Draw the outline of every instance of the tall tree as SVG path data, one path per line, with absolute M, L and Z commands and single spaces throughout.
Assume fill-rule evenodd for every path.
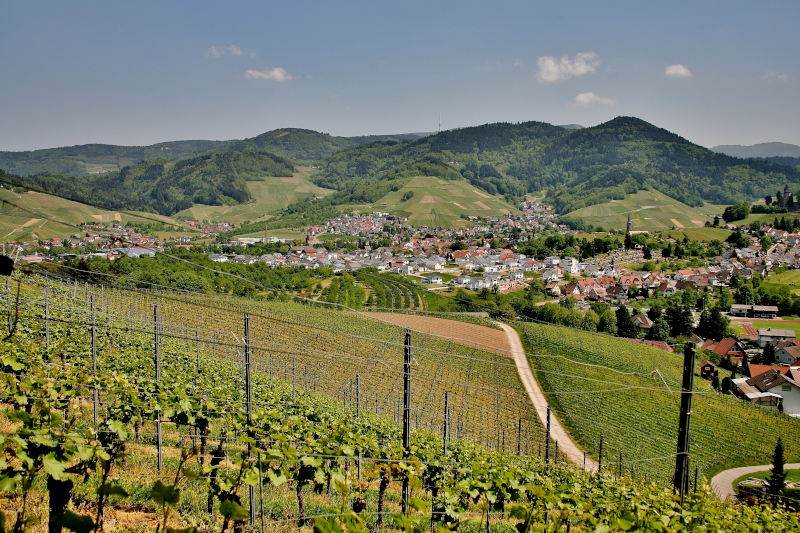
M 654 321 L 652 326 L 649 331 L 647 337 L 648 340 L 663 341 L 667 341 L 669 338 L 670 328 L 666 321 L 660 317 Z
M 772 471 L 769 480 L 768 480 L 767 491 L 769 495 L 776 499 L 784 493 L 786 473 L 784 467 L 785 463 L 784 456 L 784 452 L 781 438 L 779 436 L 773 452 L 772 467 Z
M 636 338 L 638 335 L 637 329 L 633 322 L 629 311 L 625 305 L 620 305 L 615 313 L 617 329 L 617 336 L 627 338 Z
M 770 342 L 764 348 L 762 358 L 763 364 L 768 365 L 774 365 L 776 357 L 775 348 Z

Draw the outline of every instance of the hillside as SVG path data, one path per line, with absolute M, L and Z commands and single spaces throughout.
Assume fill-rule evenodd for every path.
M 726 154 L 734 157 L 745 158 L 795 157 L 796 158 L 800 157 L 800 146 L 796 145 L 779 142 L 770 142 L 751 145 L 722 145 L 711 147 L 712 151 Z
M 501 217 L 509 212 L 519 214 L 518 210 L 496 195 L 490 195 L 476 188 L 465 180 L 445 180 L 434 177 L 418 176 L 408 180 L 398 191 L 391 191 L 372 205 L 379 210 L 408 217 L 409 223 L 415 226 L 426 225 L 430 227 L 462 227 L 470 224 L 466 219 L 467 215 L 486 217 Z M 408 200 L 402 199 L 410 193 L 414 194 Z
M 340 189 L 355 181 L 378 177 L 400 165 L 425 157 L 457 162 L 455 166 L 465 178 L 488 192 L 517 196 L 544 189 L 548 190 L 547 200 L 560 212 L 566 212 L 624 197 L 642 188 L 653 187 L 690 206 L 701 206 L 704 202 L 728 204 L 757 198 L 787 184 L 793 189 L 800 186 L 800 171 L 760 160 L 743 160 L 712 152 L 672 133 L 632 117 L 619 117 L 599 126 L 572 130 L 537 122 L 516 124 L 500 123 L 444 132 L 415 141 L 402 143 L 376 142 L 333 154 L 320 162 L 322 169 L 314 181 L 321 186 Z
M 92 144 L 18 152 L 0 151 L 0 168 L 12 174 L 23 176 L 46 173 L 60 173 L 78 176 L 96 174 L 117 170 L 143 162 L 159 159 L 174 161 L 192 156 L 225 145 L 228 141 L 188 140 L 160 143 L 147 146 L 121 146 L 101 144 Z
M 309 162 L 327 156 L 336 151 L 351 148 L 364 143 L 389 140 L 401 142 L 405 140 L 417 140 L 431 133 L 414 133 L 391 135 L 378 135 L 347 137 L 338 137 L 309 130 L 282 128 L 249 139 L 222 141 L 194 140 L 166 142 L 145 146 L 122 146 L 102 144 L 91 144 L 17 152 L 0 151 L 0 168 L 11 174 L 26 176 L 45 173 L 60 173 L 78 176 L 84 176 L 114 171 L 143 162 L 163 159 L 174 161 L 215 153 L 219 154 L 230 151 L 250 151 L 271 153 L 297 161 Z
M 353 137 L 340 137 L 305 129 L 289 128 L 281 128 L 261 134 L 255 137 L 238 141 L 233 141 L 217 150 L 217 152 L 230 151 L 248 151 L 273 153 L 290 159 L 294 161 L 311 162 L 331 155 L 336 152 L 352 148 L 365 143 L 384 141 L 399 142 L 419 139 L 423 134 L 380 135 Z
M 197 157 L 173 163 L 163 159 L 143 163 L 105 174 L 78 177 L 52 173 L 26 177 L 6 176 L 14 185 L 35 187 L 41 190 L 81 202 L 97 204 L 113 209 L 137 210 L 172 215 L 197 203 L 209 205 L 233 205 L 249 201 L 252 197 L 246 182 L 260 180 L 267 176 L 273 176 L 293 178 L 294 166 L 284 158 L 268 154 L 230 152 L 218 155 Z
M 263 219 L 293 203 L 305 198 L 316 196 L 324 196 L 335 191 L 321 188 L 307 180 L 311 170 L 306 167 L 296 167 L 294 174 L 290 177 L 280 177 L 266 176 L 253 180 L 248 180 L 246 184 L 251 200 L 245 203 L 233 205 L 211 205 L 196 203 L 191 207 L 175 214 L 175 218 L 181 220 L 186 218 L 201 221 L 217 222 L 222 221 L 238 224 Z
M 723 210 L 710 204 L 699 207 L 691 207 L 654 190 L 640 190 L 623 198 L 583 208 L 569 213 L 570 217 L 582 218 L 589 224 L 607 229 L 625 229 L 629 213 L 630 214 L 633 231 L 643 231 L 658 232 L 673 229 L 705 227 L 706 222 L 713 222 L 713 215 L 721 215 Z
M 0 190 L 0 201 L 5 200 L 21 207 L 17 208 L 7 203 L 0 204 L 0 241 L 29 241 L 37 237 L 41 239 L 62 238 L 75 233 L 82 233 L 77 229 L 68 225 L 55 223 L 38 216 L 34 212 L 74 225 L 101 222 L 108 224 L 117 223 L 131 225 L 151 224 L 160 220 L 166 225 L 163 231 L 157 232 L 160 236 L 167 235 L 177 236 L 185 234 L 190 235 L 197 235 L 197 231 L 187 227 L 173 225 L 177 222 L 170 218 L 152 214 L 143 214 L 147 219 L 123 213 L 99 209 L 77 202 L 46 194 L 31 191 L 25 192 L 13 192 L 4 188 Z

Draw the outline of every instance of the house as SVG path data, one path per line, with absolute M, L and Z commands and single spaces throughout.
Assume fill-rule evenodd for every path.
M 741 378 L 732 380 L 736 387 L 737 395 L 755 404 L 775 408 L 782 404 L 785 413 L 792 415 L 800 414 L 800 385 L 793 379 L 794 373 L 787 375 L 782 374 L 777 370 L 772 369 L 750 378 Z
M 757 330 L 758 336 L 758 344 L 763 348 L 769 343 L 775 341 L 784 341 L 796 338 L 795 330 L 785 329 L 760 328 Z
M 560 269 L 554 268 L 545 269 L 542 276 L 543 281 L 548 282 L 553 282 L 559 280 L 561 277 L 561 273 Z
M 664 282 L 659 285 L 658 289 L 663 297 L 669 297 L 674 295 L 677 291 L 676 287 L 677 283 L 674 281 L 667 281 L 669 282 Z
M 441 276 L 437 274 L 432 274 L 422 279 L 423 283 L 430 284 L 440 284 L 444 281 L 443 280 Z
M 730 316 L 747 317 L 750 313 L 753 307 L 749 305 L 739 304 L 732 304 L 730 310 Z
M 607 297 L 606 289 L 604 287 L 597 285 L 591 287 L 586 295 L 585 294 L 586 298 L 592 300 L 597 301 L 601 301 Z
M 472 291 L 479 291 L 485 287 L 487 287 L 487 285 L 483 279 L 479 278 L 470 278 L 470 282 L 466 286 L 466 288 Z
M 557 281 L 550 281 L 545 286 L 545 290 L 550 296 L 554 296 L 556 297 L 561 295 L 561 290 L 559 286 Z
M 718 367 L 712 362 L 708 360 L 703 360 L 700 365 L 700 373 L 702 378 L 708 380 L 712 380 L 716 371 Z
M 524 278 L 524 274 L 522 270 L 512 270 L 509 274 L 509 280 L 514 281 L 518 280 L 522 280 Z
M 607 287 L 606 292 L 608 298 L 617 299 L 625 299 L 628 297 L 628 293 L 626 289 L 622 287 L 614 285 L 616 286 Z
M 472 280 L 473 278 L 469 276 L 465 275 L 461 275 L 454 279 L 453 283 L 458 286 L 465 286 L 469 284 Z
M 793 346 L 787 346 L 776 350 L 775 355 L 776 362 L 782 364 L 790 365 L 794 365 L 800 358 L 800 346 L 791 345 Z
M 752 306 L 753 310 L 753 318 L 764 318 L 773 319 L 777 317 L 778 313 L 778 306 L 761 306 L 755 305 Z
M 636 315 L 631 319 L 639 332 L 645 334 L 649 332 L 653 325 L 653 321 L 648 317 L 644 315 Z
M 718 342 L 710 339 L 704 342 L 700 349 L 702 349 L 714 352 L 723 357 L 728 356 L 734 358 L 743 356 L 745 352 L 745 347 L 743 343 L 734 337 L 727 337 Z
M 562 290 L 562 294 L 568 296 L 577 296 L 581 295 L 580 287 L 576 284 L 571 284 L 566 287 L 567 288 Z

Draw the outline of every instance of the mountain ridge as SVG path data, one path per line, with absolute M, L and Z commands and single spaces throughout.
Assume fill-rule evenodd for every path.
M 762 158 L 787 157 L 800 158 L 800 146 L 793 144 L 778 142 L 768 142 L 751 145 L 719 145 L 711 148 L 712 151 L 726 154 L 734 157 L 747 158 Z

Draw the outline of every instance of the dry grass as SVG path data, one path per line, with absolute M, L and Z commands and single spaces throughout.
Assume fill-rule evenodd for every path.
M 438 336 L 450 338 L 459 343 L 467 346 L 481 348 L 505 356 L 510 356 L 511 347 L 504 331 L 490 328 L 485 326 L 450 320 L 425 316 L 410 315 L 397 313 L 375 313 L 371 312 L 363 314 L 383 321 L 409 328 L 413 330 Z

